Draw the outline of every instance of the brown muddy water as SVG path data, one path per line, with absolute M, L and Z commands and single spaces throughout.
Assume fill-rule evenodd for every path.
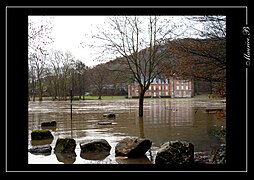
M 154 164 L 156 153 L 162 143 L 173 140 L 183 140 L 191 142 L 194 146 L 194 152 L 213 151 L 222 143 L 220 139 L 211 134 L 212 131 L 221 127 L 226 127 L 226 120 L 219 118 L 215 113 L 206 113 L 205 108 L 226 108 L 226 103 L 219 99 L 215 100 L 191 98 L 189 99 L 145 99 L 144 104 L 144 118 L 138 118 L 138 99 L 99 100 L 95 100 L 73 101 L 72 121 L 70 114 L 70 101 L 55 101 L 29 102 L 29 118 L 28 149 L 34 146 L 39 145 L 50 144 L 53 151 L 49 154 L 33 154 L 28 152 L 28 164 Z M 150 139 L 153 143 L 151 148 L 144 157 L 136 159 L 131 159 L 120 157 L 115 157 L 114 147 L 119 141 L 126 137 L 137 137 Z M 94 156 L 88 157 L 83 157 L 79 144 L 84 139 L 106 139 L 112 147 L 110 153 L 107 157 L 98 157 Z M 74 138 L 76 142 L 76 157 L 61 156 L 54 153 L 54 147 L 58 137 L 65 138 Z M 54 139 L 50 140 L 39 141 L 31 140 L 31 131 L 37 129 L 42 129 L 41 123 L 47 121 L 56 121 L 58 126 L 48 129 L 53 133 Z M 117 115 L 113 120 L 102 116 L 107 113 L 113 113 Z M 106 125 L 98 125 L 98 122 L 104 122 L 107 121 L 112 122 L 112 124 Z

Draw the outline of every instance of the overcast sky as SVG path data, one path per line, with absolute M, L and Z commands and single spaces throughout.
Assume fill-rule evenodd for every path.
M 104 24 L 106 16 L 53 16 L 53 25 L 54 23 L 53 29 L 51 35 L 54 39 L 54 41 L 52 44 L 48 45 L 48 49 L 54 48 L 53 49 L 65 51 L 66 50 L 70 51 L 75 57 L 75 58 L 80 60 L 88 66 L 93 66 L 102 62 L 94 61 L 96 53 L 98 53 L 95 48 L 89 48 L 84 44 L 91 44 L 92 40 L 90 38 L 92 33 L 98 32 L 98 26 Z M 50 16 L 44 17 L 46 16 L 32 16 L 31 18 L 36 21 L 37 19 L 50 18 Z M 84 41 L 83 45 L 79 44 Z M 179 22 L 179 17 L 177 21 Z M 105 26 L 107 25 L 102 25 Z
M 80 60 L 85 63 L 85 65 L 89 66 L 93 66 L 99 63 L 99 62 L 93 60 L 91 49 L 87 47 L 81 45 L 80 43 L 86 40 L 87 36 L 96 30 L 96 26 L 103 23 L 104 21 L 104 17 L 100 16 L 92 16 L 94 17 L 88 16 L 55 16 L 54 19 L 54 25 L 51 36 L 54 37 L 54 42 L 48 47 L 52 47 L 54 49 L 69 50 L 75 57 L 75 58 Z

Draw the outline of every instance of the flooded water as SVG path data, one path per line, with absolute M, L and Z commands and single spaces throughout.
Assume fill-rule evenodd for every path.
M 158 148 L 163 143 L 172 140 L 183 140 L 191 142 L 194 146 L 194 152 L 207 151 L 212 151 L 221 144 L 221 140 L 215 136 L 211 135 L 211 131 L 222 126 L 226 127 L 226 119 L 220 119 L 213 113 L 206 113 L 205 108 L 226 108 L 226 103 L 223 103 L 222 100 L 215 100 L 191 98 L 189 99 L 145 99 L 144 104 L 144 118 L 138 117 L 138 99 L 101 100 L 95 100 L 73 101 L 72 121 L 71 119 L 70 106 L 70 101 L 55 101 L 29 102 L 29 125 L 28 148 L 38 145 L 50 144 L 52 148 L 51 154 L 38 155 L 32 154 L 28 152 L 28 163 L 31 164 L 153 164 L 155 159 Z M 119 141 L 127 136 L 130 137 L 137 137 L 150 139 L 153 143 L 151 148 L 144 157 L 136 159 L 131 159 L 120 157 L 115 157 L 114 147 Z M 86 157 L 81 154 L 79 143 L 86 139 L 106 139 L 112 147 L 109 155 L 99 159 L 95 157 Z M 76 142 L 75 157 L 64 157 L 63 155 L 55 154 L 53 150 L 58 137 L 65 138 L 74 138 Z M 31 140 L 31 131 L 37 129 L 42 129 L 41 123 L 47 121 L 56 121 L 58 125 L 54 128 L 49 128 L 55 139 L 41 141 Z M 102 116 L 107 113 L 113 113 L 117 115 L 113 120 Z M 98 122 L 106 122 L 113 122 L 107 125 L 99 125 Z

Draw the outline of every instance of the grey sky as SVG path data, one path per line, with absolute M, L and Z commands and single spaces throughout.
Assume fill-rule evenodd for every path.
M 51 35 L 54 39 L 53 43 L 47 46 L 48 49 L 55 49 L 64 51 L 66 50 L 71 51 L 75 58 L 80 60 L 88 66 L 93 66 L 102 62 L 94 61 L 96 53 L 98 56 L 99 50 L 95 48 L 89 48 L 88 44 L 95 43 L 92 39 L 91 41 L 91 34 L 98 32 L 98 26 L 101 26 L 105 28 L 108 24 L 104 24 L 106 16 L 54 16 L 53 20 L 54 26 Z M 34 20 L 38 19 L 45 18 L 45 16 L 35 16 L 31 18 L 35 19 Z M 182 23 L 183 19 L 176 17 L 176 23 Z M 47 16 L 48 19 L 51 16 Z M 99 43 L 98 40 L 96 43 Z M 107 60 L 107 57 L 104 58 Z M 81 45 L 81 41 L 83 44 Z

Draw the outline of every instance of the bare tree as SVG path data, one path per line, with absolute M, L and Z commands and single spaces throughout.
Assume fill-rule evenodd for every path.
M 43 88 L 43 82 L 42 82 L 45 75 L 45 63 L 46 61 L 44 60 L 46 57 L 47 56 L 40 53 L 34 53 L 30 55 L 29 59 L 30 59 L 29 63 L 31 71 L 30 72 L 34 73 L 31 75 L 36 77 L 32 79 L 33 81 L 33 87 L 32 92 L 33 90 L 33 96 L 35 96 L 35 89 L 34 81 L 36 80 L 38 87 L 36 89 L 38 89 L 39 101 L 42 101 L 42 97 L 44 89 Z
M 53 42 L 54 40 L 50 35 L 52 31 L 53 27 L 53 20 L 52 18 L 48 18 L 45 16 L 41 18 L 39 18 L 36 16 L 29 16 L 28 21 L 28 53 L 39 52 L 43 54 L 47 54 L 46 51 L 46 45 L 47 45 Z
M 73 70 L 74 61 L 74 57 L 70 51 L 65 51 L 65 53 L 60 55 L 63 57 L 62 60 L 62 65 L 61 82 L 61 86 L 62 96 L 64 100 L 67 100 L 67 95 L 69 91 L 69 90 L 73 88 L 73 74 L 74 74 L 72 70 Z
M 105 65 L 106 64 L 100 64 L 94 67 L 95 68 L 90 69 L 89 74 L 89 78 L 91 82 L 91 83 L 96 90 L 98 95 L 98 99 L 101 99 L 103 88 L 106 86 L 107 82 L 106 84 L 107 78 L 108 72 L 109 72 Z
M 188 18 L 190 23 L 189 27 L 192 28 L 193 35 L 198 35 L 200 38 L 188 38 L 175 40 L 167 43 L 167 48 L 172 52 L 178 56 L 178 60 L 169 68 L 172 69 L 180 76 L 187 78 L 192 78 L 192 79 L 205 81 L 210 83 L 211 87 L 213 87 L 218 91 L 225 94 L 226 90 L 225 88 L 226 78 L 226 16 L 200 16 L 198 17 L 194 17 Z M 203 24 L 202 28 L 198 29 L 194 27 L 193 22 L 199 22 Z
M 55 100 L 57 99 L 60 100 L 60 82 L 61 74 L 62 58 L 61 53 L 60 51 L 52 50 L 51 50 L 49 54 L 49 62 L 48 66 L 49 72 L 48 74 L 51 74 L 52 80 L 52 86 L 53 84 L 52 90 L 53 88 L 52 97 L 53 95 L 52 99 Z
M 36 81 L 35 68 L 33 63 L 32 58 L 29 58 L 29 62 L 28 60 L 29 66 L 28 78 L 29 84 L 28 89 L 28 93 L 30 96 L 28 97 L 32 96 L 32 100 L 35 101 L 35 96 L 36 96 L 35 92 L 36 86 Z M 30 100 L 30 98 L 27 99 Z
M 108 22 L 110 26 L 109 31 L 104 30 L 98 35 L 93 37 L 104 41 L 104 47 L 112 53 L 120 54 L 121 56 L 125 58 L 126 62 L 136 81 L 139 85 L 140 90 L 139 95 L 139 116 L 142 117 L 143 115 L 143 109 L 144 95 L 154 78 L 161 72 L 160 65 L 163 59 L 163 55 L 164 49 L 160 45 L 164 43 L 163 39 L 168 38 L 168 35 L 172 35 L 172 31 L 177 27 L 171 24 L 169 19 L 162 21 L 156 16 L 145 17 L 129 16 L 123 17 L 115 17 L 109 18 L 109 22 Z
M 73 91 L 75 95 L 76 93 L 79 97 L 80 100 L 82 95 L 83 99 L 84 101 L 85 92 L 85 88 L 86 88 L 88 83 L 87 78 L 87 74 L 88 68 L 84 63 L 79 60 L 77 60 L 76 62 L 75 60 L 74 66 L 73 85 L 74 83 Z
M 37 74 L 37 78 L 39 87 L 39 100 L 42 100 L 43 86 L 41 77 L 45 67 L 44 68 L 45 62 L 41 62 L 41 61 L 46 59 L 47 58 L 42 56 L 47 54 L 46 45 L 47 45 L 53 42 L 53 38 L 49 36 L 53 27 L 53 19 L 49 19 L 46 17 L 38 18 L 35 16 L 29 16 L 28 21 L 28 57 L 31 61 L 28 62 L 28 66 L 29 72 L 32 77 L 32 87 L 28 85 L 29 92 L 33 92 L 33 100 L 35 100 L 35 76 L 34 71 L 36 70 Z M 29 89 L 32 88 L 32 90 Z

